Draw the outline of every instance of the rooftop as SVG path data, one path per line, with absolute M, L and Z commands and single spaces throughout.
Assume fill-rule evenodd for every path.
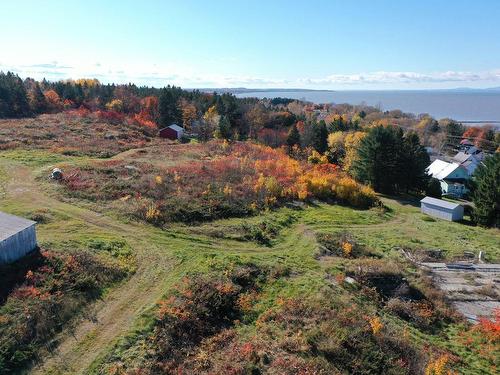
M 2 212 L 0 212 L 0 242 L 23 230 L 35 224 L 35 221 L 29 220 Z
M 184 129 L 176 124 L 173 124 L 167 127 L 170 128 L 176 131 L 181 131 Z
M 436 159 L 427 169 L 427 173 L 433 177 L 439 180 L 445 179 L 447 177 L 452 173 L 461 165 L 457 163 L 449 163 L 440 159 Z
M 444 208 L 452 210 L 460 206 L 460 204 L 455 203 L 443 200 L 430 197 L 425 197 L 419 202 L 424 203 L 425 203 Z

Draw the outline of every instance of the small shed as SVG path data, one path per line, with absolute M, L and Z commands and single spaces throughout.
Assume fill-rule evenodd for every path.
M 462 205 L 443 200 L 430 197 L 425 197 L 420 201 L 421 205 L 421 212 L 428 215 L 442 219 L 450 221 L 458 221 L 463 219 L 464 212 L 464 208 Z
M 0 264 L 4 264 L 14 262 L 28 253 L 36 249 L 37 245 L 35 226 L 36 222 L 12 215 L 0 212 Z
M 177 140 L 181 139 L 184 133 L 184 129 L 176 124 L 173 124 L 169 126 L 161 129 L 160 129 L 159 133 L 160 137 L 169 139 L 173 140 Z

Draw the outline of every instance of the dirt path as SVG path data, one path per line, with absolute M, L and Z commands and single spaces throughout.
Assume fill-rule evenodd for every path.
M 40 189 L 30 168 L 21 166 L 5 165 L 3 169 L 9 178 L 5 186 L 5 198 L 28 207 L 46 207 L 86 223 L 90 228 L 94 226 L 114 233 L 127 234 L 127 240 L 137 256 L 138 267 L 136 273 L 122 284 L 114 288 L 101 300 L 95 303 L 91 308 L 93 319 L 83 320 L 77 324 L 72 332 L 64 331 L 58 337 L 60 342 L 56 350 L 44 358 L 44 362 L 37 365 L 30 372 L 34 374 L 84 374 L 94 360 L 104 353 L 116 339 L 130 331 L 136 317 L 157 302 L 164 292 L 164 285 L 162 281 L 167 275 L 172 265 L 172 258 L 163 245 L 152 243 L 138 224 L 126 224 L 92 211 L 64 203 L 49 196 Z

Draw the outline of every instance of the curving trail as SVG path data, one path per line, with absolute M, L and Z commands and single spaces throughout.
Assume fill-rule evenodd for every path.
M 164 243 L 151 241 L 148 235 L 153 229 L 145 230 L 143 225 L 132 223 L 121 223 L 101 214 L 65 203 L 51 197 L 41 190 L 31 169 L 20 165 L 4 165 L 3 169 L 7 177 L 4 186 L 5 193 L 2 200 L 15 202 L 16 206 L 31 208 L 49 207 L 54 212 L 60 213 L 84 223 L 88 228 L 95 227 L 119 234 L 126 234 L 127 241 L 134 250 L 138 264 L 136 273 L 120 285 L 114 288 L 92 307 L 93 320 L 85 319 L 78 323 L 71 332 L 63 332 L 58 336 L 59 344 L 56 350 L 45 357 L 44 361 L 32 367 L 31 374 L 82 374 L 117 338 L 130 331 L 136 317 L 155 304 L 165 291 L 163 281 L 173 266 L 173 258 Z
M 82 235 L 90 235 L 96 229 L 124 237 L 134 251 L 137 261 L 137 271 L 131 277 L 109 291 L 105 296 L 90 307 L 92 319 L 80 318 L 73 328 L 66 328 L 57 338 L 57 349 L 41 358 L 29 372 L 33 374 L 85 374 L 96 360 L 105 355 L 117 340 L 131 331 L 138 316 L 152 307 L 162 296 L 168 288 L 167 280 L 172 274 L 177 261 L 174 252 L 175 246 L 181 244 L 192 248 L 196 245 L 185 238 L 175 238 L 154 227 L 133 222 L 127 223 L 85 208 L 61 201 L 43 189 L 35 178 L 37 171 L 17 163 L 9 163 L 0 158 L 0 168 L 4 177 L 0 184 L 0 209 L 3 201 L 8 205 L 28 211 L 47 207 L 53 212 L 78 223 L 77 231 Z M 252 252 L 286 252 L 290 246 L 298 246 L 307 250 L 309 245 L 315 243 L 314 236 L 308 226 L 303 223 L 298 223 L 297 227 L 292 229 L 285 240 L 272 249 L 257 249 L 252 245 L 237 244 L 237 251 Z M 378 224 L 353 224 L 349 226 L 373 230 L 377 230 L 390 224 L 399 226 L 407 221 L 406 215 L 396 215 L 388 220 Z M 198 248 L 201 252 L 203 247 L 212 250 L 221 247 L 221 251 L 228 250 L 208 239 L 204 245 L 197 243 Z M 124 159 L 138 150 L 129 150 L 113 157 L 113 159 Z M 42 226 L 39 233 L 49 238 L 53 233 L 43 233 L 44 229 Z M 53 228 L 54 234 L 61 234 L 61 229 Z

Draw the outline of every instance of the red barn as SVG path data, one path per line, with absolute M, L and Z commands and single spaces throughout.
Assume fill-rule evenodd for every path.
M 177 140 L 181 139 L 184 133 L 184 132 L 183 128 L 175 124 L 170 125 L 170 126 L 160 129 L 159 134 L 160 137 L 169 139 L 173 140 Z

